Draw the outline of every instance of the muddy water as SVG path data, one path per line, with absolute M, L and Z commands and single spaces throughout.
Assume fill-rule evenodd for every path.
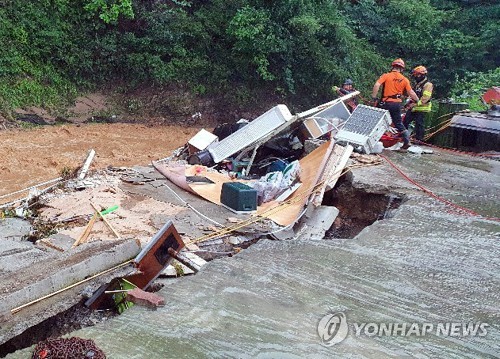
M 153 160 L 169 156 L 173 150 L 185 144 L 199 129 L 175 125 L 150 127 L 136 124 L 85 124 L 83 125 L 72 125 L 50 126 L 27 130 L 14 130 L 0 131 L 0 192 L 0 196 L 59 177 L 64 167 L 72 169 L 79 168 L 83 163 L 90 148 L 95 148 L 96 155 L 91 169 L 104 168 L 110 165 L 115 166 L 129 166 L 141 164 L 148 164 Z M 16 196 L 0 199 L 0 204 L 22 197 L 23 193 Z

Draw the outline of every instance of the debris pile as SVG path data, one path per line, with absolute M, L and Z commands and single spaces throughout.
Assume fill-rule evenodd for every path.
M 110 261 L 109 272 L 101 268 L 99 273 L 88 273 L 85 278 L 72 277 L 72 284 L 61 281 L 51 286 L 52 293 L 39 293 L 41 297 L 17 307 L 10 314 L 16 314 L 31 305 L 92 279 L 102 285 L 88 296 L 85 305 L 94 310 L 113 310 L 120 313 L 137 303 L 152 308 L 165 304 L 162 297 L 151 293 L 153 284 L 159 277 L 180 276 L 198 272 L 210 259 L 235 254 L 262 238 L 287 239 L 323 239 L 339 214 L 338 208 L 323 203 L 325 193 L 332 190 L 341 176 L 354 167 L 380 164 L 380 158 L 367 154 L 379 151 L 380 137 L 389 130 L 389 116 L 387 111 L 360 105 L 351 113 L 344 103 L 359 93 L 355 92 L 293 116 L 285 105 L 277 105 L 252 121 L 241 120 L 215 128 L 212 133 L 203 129 L 170 157 L 152 163 L 152 167 L 111 168 L 95 173 L 90 170 L 95 151 L 90 150 L 81 169 L 73 178 L 59 179 L 49 183 L 53 187 L 16 202 L 29 219 L 54 224 L 46 236 L 36 241 L 36 249 L 53 254 L 65 255 L 78 261 L 85 260 L 86 246 L 113 243 L 134 243 L 134 248 L 142 248 L 134 258 L 120 264 Z M 127 272 L 104 282 L 97 279 L 103 274 L 110 275 L 116 269 Z
M 96 346 L 93 340 L 75 337 L 70 338 L 65 338 L 49 339 L 43 342 L 38 343 L 35 348 L 31 359 L 55 359 L 78 358 L 106 359 L 106 356 L 103 351 Z

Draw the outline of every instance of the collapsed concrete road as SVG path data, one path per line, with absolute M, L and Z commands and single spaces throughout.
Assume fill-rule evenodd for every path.
M 192 357 L 305 357 L 408 358 L 416 356 L 438 358 L 492 358 L 498 356 L 500 337 L 500 250 L 498 221 L 467 215 L 424 194 L 400 176 L 388 164 L 381 166 L 353 169 L 352 186 L 359 193 L 393 194 L 406 199 L 400 207 L 387 213 L 352 239 L 324 241 L 262 241 L 232 258 L 219 259 L 208 264 L 195 276 L 167 281 L 167 285 L 158 293 L 165 298 L 166 306 L 155 311 L 135 307 L 103 324 L 77 331 L 70 334 L 94 340 L 112 358 L 146 357 L 157 358 Z M 390 153 L 389 158 L 420 184 L 453 202 L 489 217 L 499 217 L 498 202 L 500 167 L 498 162 L 438 152 L 430 156 Z M 342 313 L 347 321 L 348 334 L 343 341 L 330 347 L 322 346 L 318 331 L 318 325 L 329 312 Z M 372 335 L 375 327 L 383 323 L 412 323 L 433 325 L 435 329 L 424 336 Z M 486 323 L 487 335 L 435 335 L 438 324 Z M 8 356 L 8 358 L 25 358 L 29 349 Z M 369 323 L 371 330 L 356 332 L 363 323 Z
M 103 276 L 93 281 L 88 281 L 72 288 L 70 286 L 127 261 L 137 255 L 141 249 L 134 240 L 124 240 L 105 242 L 96 242 L 84 245 L 68 253 L 48 253 L 30 244 L 5 239 L 1 239 L 2 257 L 0 272 L 1 283 L 0 288 L 1 297 L 0 306 L 0 343 L 4 343 L 28 329 L 49 318 L 74 306 L 80 300 L 80 292 L 86 288 L 91 291 L 97 289 L 101 282 L 109 280 L 109 276 Z M 69 287 L 62 296 L 54 297 L 49 297 L 39 302 L 34 301 Z M 33 303 L 22 310 L 16 310 L 33 301 Z M 117 275 L 121 272 L 117 269 L 111 275 Z
M 114 278 L 124 276 L 134 271 L 131 264 L 115 268 L 137 255 L 145 243 L 170 219 L 174 221 L 186 242 L 217 230 L 214 223 L 230 224 L 229 220 L 237 221 L 239 216 L 222 207 L 206 201 L 182 190 L 169 189 L 166 179 L 151 167 L 138 167 L 121 171 L 111 171 L 105 175 L 97 175 L 88 180 L 90 187 L 79 191 L 68 189 L 52 193 L 41 199 L 43 203 L 36 219 L 51 225 L 50 230 L 57 228 L 57 234 L 52 234 L 35 243 L 27 239 L 34 229 L 27 220 L 16 218 L 0 219 L 0 357 L 10 352 L 51 336 L 57 336 L 87 324 L 89 320 L 81 320 L 89 311 L 81 303 L 103 284 Z M 123 237 L 117 241 L 112 231 L 101 221 L 92 226 L 87 242 L 74 247 L 75 242 L 88 226 L 91 210 L 91 199 L 107 207 L 117 204 L 118 209 L 108 216 Z M 201 252 L 208 260 L 216 256 L 231 254 L 234 246 L 228 243 L 240 237 L 234 236 L 203 243 Z M 237 241 L 240 247 L 271 229 L 264 224 L 260 223 L 239 232 L 243 234 L 247 230 L 250 234 Z M 62 222 L 66 219 L 79 218 L 70 226 L 53 227 L 53 223 Z M 101 317 L 97 315 L 89 323 L 97 322 Z M 194 273 L 185 268 L 182 273 Z M 200 215 L 191 209 L 197 207 Z M 203 217 L 203 213 L 209 214 L 211 218 Z M 190 208 L 183 204 L 190 202 Z M 63 328 L 50 328 L 59 325 Z M 33 301 L 37 302 L 24 307 Z

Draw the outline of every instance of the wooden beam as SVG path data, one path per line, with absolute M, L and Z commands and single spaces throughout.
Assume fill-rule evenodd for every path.
M 98 215 L 104 222 L 117 238 L 120 238 L 120 236 L 118 233 L 104 216 L 104 214 L 103 216 L 98 208 L 91 202 L 90 203 L 93 208 L 98 214 Z
M 73 243 L 72 248 L 73 248 L 86 241 L 89 235 L 94 224 L 98 217 L 98 215 L 95 211 L 92 217 L 85 228 L 84 232 L 83 232 L 77 240 Z
M 78 176 L 79 181 L 80 180 L 83 180 L 85 177 L 90 167 L 92 161 L 95 155 L 95 153 L 94 149 L 91 149 L 89 152 L 85 162 L 84 163 L 82 167 Z

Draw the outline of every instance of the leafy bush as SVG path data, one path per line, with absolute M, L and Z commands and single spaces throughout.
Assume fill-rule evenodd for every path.
M 486 91 L 489 88 L 493 86 L 500 86 L 500 67 L 492 71 L 480 73 L 470 73 L 463 79 L 457 81 L 451 90 L 451 95 L 457 100 L 463 101 L 468 103 L 471 110 L 479 111 L 487 109 L 487 106 L 482 102 L 481 97 Z
M 161 85 L 180 84 L 198 94 L 234 97 L 243 106 L 251 103 L 259 92 L 283 98 L 293 106 L 305 106 L 331 99 L 329 88 L 347 78 L 353 78 L 357 88 L 368 93 L 376 79 L 395 57 L 403 57 L 410 67 L 422 64 L 428 68 L 438 96 L 446 96 L 456 81 L 472 73 L 488 73 L 500 66 L 500 57 L 497 44 L 500 32 L 496 19 L 500 18 L 500 4 L 494 1 L 484 1 L 471 6 L 466 2 L 455 0 L 376 0 L 343 1 L 312 0 L 268 1 L 259 0 L 163 1 L 101 0 L 43 0 L 31 2 L 11 0 L 3 3 L 0 11 L 0 111 L 7 112 L 17 107 L 32 105 L 51 107 L 60 105 L 80 91 L 116 81 L 134 86 L 149 84 Z

